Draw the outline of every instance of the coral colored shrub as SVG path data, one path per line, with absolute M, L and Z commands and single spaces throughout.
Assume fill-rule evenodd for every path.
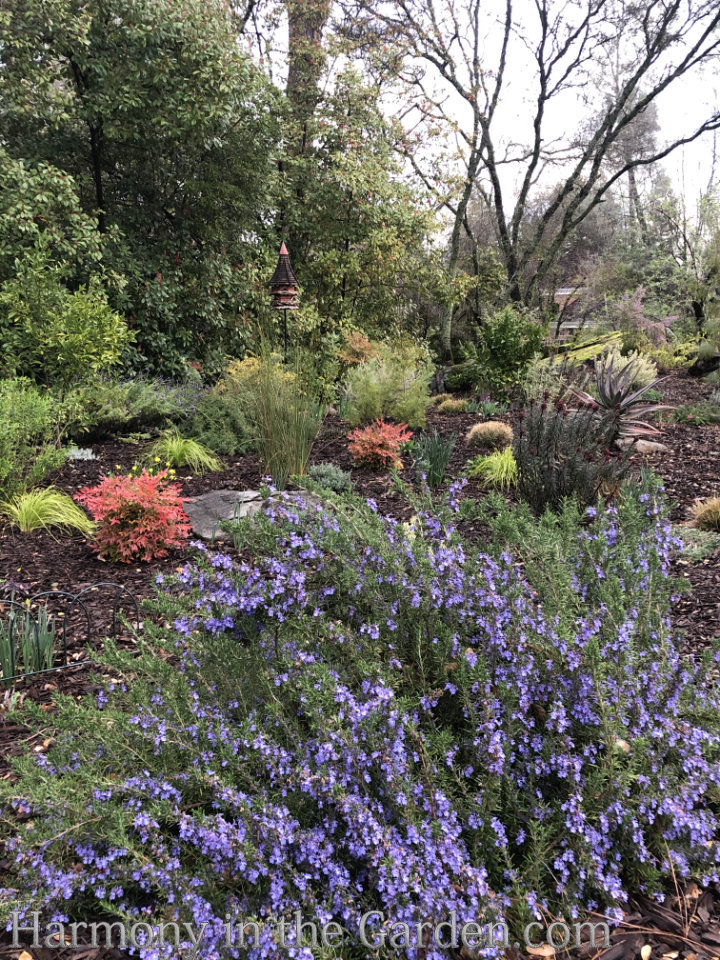
M 99 525 L 96 541 L 96 549 L 103 558 L 113 561 L 128 562 L 140 560 L 149 561 L 166 556 L 169 549 L 183 546 L 190 529 L 179 494 L 180 485 L 167 483 L 167 473 L 163 471 L 153 476 L 144 470 L 140 475 L 108 477 L 96 486 L 84 488 L 75 498 L 86 507 Z
M 349 448 L 357 464 L 381 469 L 402 468 L 402 463 L 399 456 L 401 444 L 411 438 L 412 434 L 405 424 L 398 425 L 387 423 L 379 419 L 367 427 L 354 430 L 347 436 L 350 441 Z

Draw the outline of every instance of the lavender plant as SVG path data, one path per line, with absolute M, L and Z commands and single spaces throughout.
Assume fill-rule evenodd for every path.
M 671 535 L 655 480 L 646 476 L 642 487 L 626 486 L 614 506 L 576 507 L 536 520 L 525 506 L 514 511 L 494 500 L 493 537 L 480 552 L 454 530 L 461 492 L 456 484 L 439 513 L 419 504 L 413 524 L 400 524 L 376 514 L 373 504 L 336 497 L 331 509 L 298 510 L 297 500 L 282 501 L 236 528 L 237 546 L 253 545 L 252 562 L 200 550 L 157 603 L 174 629 L 149 628 L 136 657 L 109 647 L 105 660 L 117 679 L 92 703 L 67 703 L 57 717 L 56 743 L 48 754 L 21 760 L 17 784 L 2 783 L 8 871 L 0 882 L 0 904 L 7 911 L 32 904 L 50 917 L 101 915 L 155 923 L 172 920 L 206 924 L 197 957 L 225 956 L 226 921 L 257 920 L 246 947 L 247 958 L 318 955 L 290 929 L 286 949 L 278 945 L 276 920 L 299 909 L 305 916 L 337 921 L 349 931 L 343 956 L 355 960 L 368 955 L 356 939 L 361 914 L 375 909 L 393 921 L 438 923 L 455 911 L 458 923 L 577 914 L 597 907 L 617 913 L 632 891 L 655 892 L 667 875 L 717 878 L 720 765 L 717 730 L 720 696 L 707 682 L 712 663 L 683 662 L 669 624 Z M 409 959 L 449 957 L 447 949 L 428 943 L 403 949 Z M 142 957 L 177 956 L 177 949 L 146 943 L 137 950 Z

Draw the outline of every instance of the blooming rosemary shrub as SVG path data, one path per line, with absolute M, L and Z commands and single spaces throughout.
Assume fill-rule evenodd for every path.
M 610 447 L 617 432 L 617 412 L 601 415 L 598 405 L 588 403 L 575 410 L 570 410 L 561 399 L 549 404 L 547 397 L 541 402 L 531 400 L 521 414 L 521 421 L 515 432 L 513 451 L 517 466 L 517 482 L 519 494 L 539 516 L 547 509 L 559 510 L 566 498 L 575 497 L 583 508 L 593 504 L 600 491 L 612 492 L 628 470 L 628 453 L 618 454 L 611 452 Z
M 150 561 L 166 556 L 169 549 L 183 546 L 190 529 L 179 494 L 180 485 L 167 483 L 167 471 L 161 471 L 153 475 L 144 469 L 141 473 L 131 476 L 110 476 L 96 486 L 83 488 L 75 498 L 86 507 L 99 525 L 95 540 L 95 548 L 103 558 L 117 562 Z
M 314 957 L 309 945 L 278 946 L 273 920 L 294 914 L 340 922 L 348 931 L 347 960 L 367 957 L 356 941 L 360 915 L 375 909 L 394 921 L 439 923 L 455 910 L 458 924 L 504 918 L 515 928 L 534 916 L 574 918 L 588 909 L 619 910 L 632 890 L 654 894 L 667 876 L 717 878 L 720 751 L 717 725 L 720 695 L 707 679 L 715 669 L 711 652 L 699 663 L 682 659 L 669 625 L 671 535 L 655 480 L 647 476 L 642 486 L 625 486 L 615 505 L 579 510 L 574 503 L 537 521 L 525 505 L 513 509 L 490 495 L 488 544 L 479 552 L 457 534 L 458 484 L 439 513 L 420 506 L 411 526 L 385 519 L 358 500 L 333 498 L 332 508 L 301 510 L 290 500 L 237 525 L 236 545 L 253 548 L 251 563 L 201 550 L 158 602 L 159 620 L 174 623 L 173 630 L 148 626 L 135 657 L 109 646 L 104 658 L 116 680 L 94 701 L 62 705 L 51 750 L 20 761 L 18 783 L 0 782 L 9 866 L 0 880 L 0 909 L 40 909 L 45 916 L 85 919 L 95 913 L 157 924 L 160 920 L 207 924 L 196 954 L 202 960 L 224 955 L 225 920 L 257 919 L 259 932 L 250 932 L 246 957 Z M 47 726 L 49 716 L 30 704 L 25 720 Z M 439 960 L 448 952 L 429 943 L 424 958 Z M 149 944 L 138 952 L 149 960 L 164 952 Z M 13 829 L 12 810 L 26 821 Z
M 400 458 L 400 450 L 401 444 L 409 440 L 412 434 L 405 424 L 391 424 L 379 419 L 375 423 L 363 428 L 354 429 L 348 436 L 349 442 L 349 449 L 355 462 L 360 465 L 378 469 L 402 469 L 402 462 Z

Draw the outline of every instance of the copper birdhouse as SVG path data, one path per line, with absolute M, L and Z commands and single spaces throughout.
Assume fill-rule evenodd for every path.
M 277 310 L 294 310 L 298 308 L 298 301 L 299 285 L 291 265 L 287 247 L 283 241 L 280 251 L 278 263 L 274 274 L 269 285 L 273 295 L 272 307 Z

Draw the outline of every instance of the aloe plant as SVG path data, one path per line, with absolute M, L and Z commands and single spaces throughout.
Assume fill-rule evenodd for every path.
M 646 393 L 654 389 L 663 378 L 658 378 L 645 386 L 634 391 L 632 384 L 636 373 L 635 362 L 628 364 L 620 371 L 614 370 L 615 354 L 607 360 L 598 361 L 595 366 L 597 399 L 584 391 L 575 388 L 571 391 L 576 398 L 596 409 L 604 415 L 615 414 L 617 429 L 616 439 L 630 438 L 634 439 L 644 436 L 659 434 L 659 430 L 644 419 L 658 411 L 673 409 L 668 404 L 647 403 Z

